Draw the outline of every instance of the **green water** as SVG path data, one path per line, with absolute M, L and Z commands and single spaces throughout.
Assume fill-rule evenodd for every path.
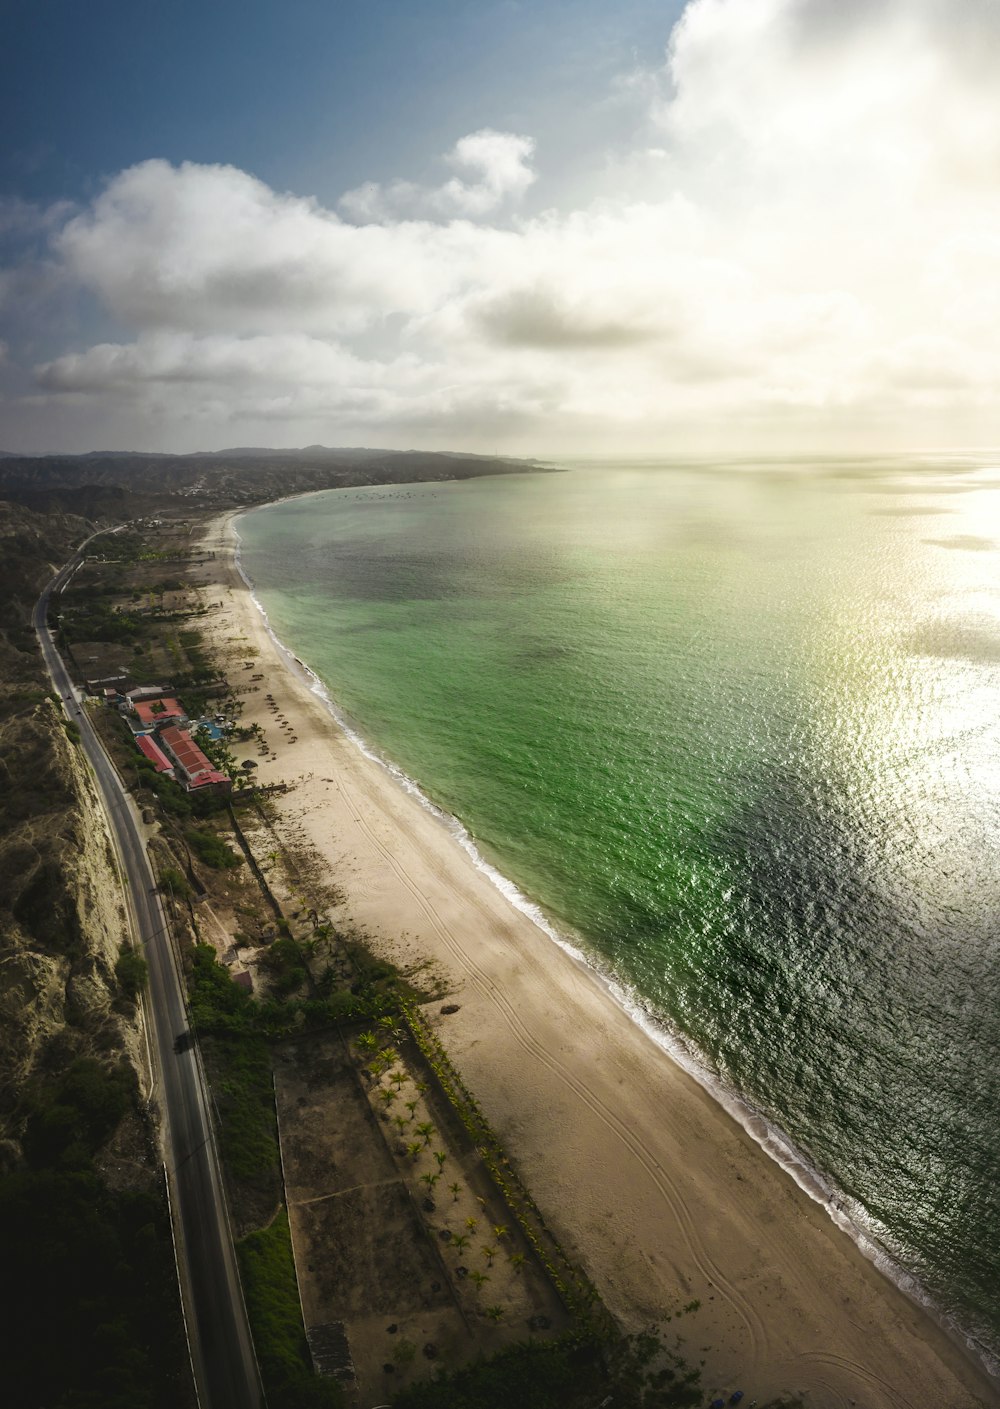
M 671 1031 L 725 1087 L 738 1092 L 828 1180 L 841 1213 L 907 1268 L 987 1355 L 1000 1347 L 1000 1210 L 996 1189 L 1000 1030 L 994 997 L 1000 965 L 1000 577 L 1000 467 L 982 458 L 888 462 L 570 466 L 565 473 L 413 487 L 339 491 L 271 507 L 240 520 L 244 565 L 278 635 L 317 672 L 350 724 L 468 829 L 479 852 L 618 981 L 628 1001 Z

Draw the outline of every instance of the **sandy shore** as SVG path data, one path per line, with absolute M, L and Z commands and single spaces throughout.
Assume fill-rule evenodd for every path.
M 430 1007 L 450 1052 L 508 1147 L 541 1207 L 616 1316 L 631 1329 L 643 1328 L 696 1299 L 701 1308 L 664 1328 L 684 1337 L 683 1354 L 704 1364 L 705 1399 L 743 1387 L 748 1400 L 798 1392 L 809 1406 L 955 1409 L 1000 1403 L 1000 1393 L 935 1322 L 881 1275 L 820 1207 L 766 1156 L 743 1129 L 627 1017 L 592 974 L 560 949 L 501 895 L 442 825 L 342 733 L 321 701 L 281 657 L 235 566 L 232 514 L 211 523 L 204 544 L 218 553 L 209 599 L 224 603 L 207 621 L 219 656 L 236 663 L 254 647 L 260 691 L 247 697 L 243 721 L 264 726 L 277 760 L 260 760 L 259 779 L 295 784 L 277 804 L 289 843 L 316 854 L 345 898 L 340 917 L 360 925 L 403 967 L 428 959 L 446 979 L 458 1012 L 446 1018 Z M 266 707 L 271 692 L 292 727 L 282 734 Z

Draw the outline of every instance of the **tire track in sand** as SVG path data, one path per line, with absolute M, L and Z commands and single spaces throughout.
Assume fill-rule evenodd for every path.
M 765 1323 L 750 1301 L 727 1280 L 723 1271 L 708 1252 L 680 1194 L 669 1174 L 639 1135 L 613 1112 L 594 1091 L 533 1036 L 506 996 L 468 952 L 390 848 L 382 842 L 364 816 L 354 796 L 341 779 L 340 791 L 359 829 L 414 898 L 451 953 L 484 997 L 491 1001 L 520 1045 L 574 1093 L 626 1148 L 643 1169 L 669 1208 L 687 1243 L 688 1252 L 700 1272 L 745 1324 L 750 1342 L 747 1354 L 755 1360 L 768 1349 L 770 1339 Z M 429 856 L 421 844 L 408 834 L 409 843 L 433 873 L 446 881 L 440 866 Z M 476 897 L 469 898 L 496 935 L 496 923 Z
M 804 1363 L 829 1367 L 834 1370 L 845 1371 L 852 1376 L 866 1389 L 887 1396 L 887 1402 L 895 1409 L 918 1409 L 917 1403 L 909 1398 L 899 1386 L 876 1374 L 854 1359 L 833 1352 L 821 1351 L 806 1351 L 796 1356 L 791 1363 L 794 1367 Z

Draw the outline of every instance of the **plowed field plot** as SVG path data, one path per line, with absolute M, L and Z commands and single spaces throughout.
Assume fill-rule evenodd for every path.
M 399 1053 L 394 1063 L 398 1101 L 384 1102 L 385 1082 L 374 1079 L 342 1039 L 331 1036 L 286 1045 L 275 1065 L 275 1082 L 288 1210 L 306 1329 L 318 1368 L 349 1384 L 352 1366 L 362 1402 L 379 1402 L 413 1379 L 425 1377 L 439 1364 L 454 1365 L 535 1333 L 555 1334 L 570 1320 L 539 1264 L 533 1258 L 471 1146 L 425 1078 L 417 1051 Z

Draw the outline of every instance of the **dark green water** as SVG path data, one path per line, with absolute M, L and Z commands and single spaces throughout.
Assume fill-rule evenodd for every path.
M 240 520 L 244 564 L 278 636 L 316 671 L 356 730 L 468 829 L 479 852 L 617 981 L 632 1007 L 661 1021 L 727 1089 L 738 1092 L 826 1178 L 840 1212 L 897 1259 L 988 1354 L 1000 1348 L 998 1153 L 1000 892 L 1000 461 L 925 458 L 902 461 L 570 467 L 566 473 L 441 485 L 340 491 L 271 507 Z

